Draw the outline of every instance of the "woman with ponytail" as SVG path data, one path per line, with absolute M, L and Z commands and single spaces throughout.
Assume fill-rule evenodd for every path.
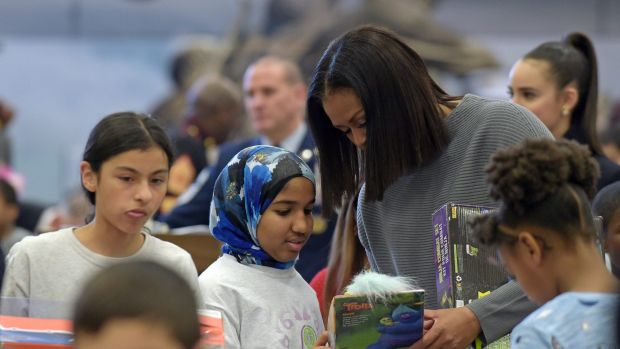
M 620 180 L 620 167 L 604 156 L 597 136 L 596 126 L 598 91 L 598 74 L 596 54 L 591 40 L 583 33 L 571 33 L 562 41 L 545 42 L 529 52 L 514 65 L 510 73 L 510 84 L 507 90 L 513 102 L 528 108 L 545 124 L 557 139 L 563 138 L 575 140 L 589 147 L 601 169 L 601 176 L 598 183 L 599 189 L 610 183 Z

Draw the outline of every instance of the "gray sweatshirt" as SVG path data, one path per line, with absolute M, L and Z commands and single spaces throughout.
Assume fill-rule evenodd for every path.
M 323 323 L 316 293 L 294 268 L 280 269 L 265 266 L 240 264 L 232 255 L 224 254 L 200 275 L 199 284 L 208 309 L 220 311 L 223 317 L 226 349 L 299 348 L 313 348 L 313 340 L 323 332 Z
M 68 228 L 57 231 L 24 238 L 12 247 L 7 257 L 7 266 L 1 296 L 16 298 L 3 300 L 2 313 L 21 316 L 63 318 L 68 318 L 72 312 L 74 302 L 86 282 L 97 272 L 114 263 L 140 259 L 158 262 L 176 271 L 185 278 L 196 293 L 197 298 L 201 303 L 201 296 L 198 288 L 197 271 L 191 257 L 186 251 L 175 245 L 146 234 L 143 246 L 133 256 L 118 258 L 104 256 L 93 252 L 81 244 L 73 232 L 73 228 Z M 149 290 L 136 290 L 136 292 L 145 292 Z

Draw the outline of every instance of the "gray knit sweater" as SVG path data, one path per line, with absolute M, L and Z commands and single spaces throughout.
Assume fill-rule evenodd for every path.
M 360 202 L 357 213 L 359 234 L 373 269 L 382 273 L 415 277 L 419 286 L 426 290 L 426 308 L 437 309 L 432 218 L 432 213 L 446 202 L 455 202 L 464 204 L 495 205 L 490 198 L 484 169 L 492 154 L 498 149 L 518 143 L 527 138 L 552 138 L 551 134 L 535 116 L 525 109 L 505 101 L 488 100 L 474 95 L 467 95 L 445 120 L 450 134 L 450 142 L 444 152 L 432 162 L 399 179 L 385 191 L 383 200 L 379 202 L 366 202 L 364 186 L 360 193 Z M 510 282 L 486 297 L 468 305 L 478 318 L 486 340 L 490 342 L 509 332 L 521 320 L 535 308 L 528 300 L 517 283 Z

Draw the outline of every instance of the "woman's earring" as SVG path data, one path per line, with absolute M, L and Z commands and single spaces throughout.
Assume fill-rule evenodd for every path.
M 564 116 L 568 116 L 570 112 L 569 108 L 567 106 L 563 106 L 562 109 L 562 115 Z

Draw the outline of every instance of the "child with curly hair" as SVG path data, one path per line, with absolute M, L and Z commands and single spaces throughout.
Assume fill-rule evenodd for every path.
M 606 268 L 596 242 L 596 233 L 589 200 L 595 195 L 599 169 L 589 150 L 573 141 L 528 140 L 521 144 L 495 152 L 486 170 L 491 187 L 491 197 L 502 202 L 499 211 L 478 217 L 472 224 L 481 243 L 497 246 L 504 264 L 522 286 L 529 299 L 542 306 L 516 326 L 511 335 L 511 348 L 553 348 L 618 347 L 615 333 L 618 282 Z

